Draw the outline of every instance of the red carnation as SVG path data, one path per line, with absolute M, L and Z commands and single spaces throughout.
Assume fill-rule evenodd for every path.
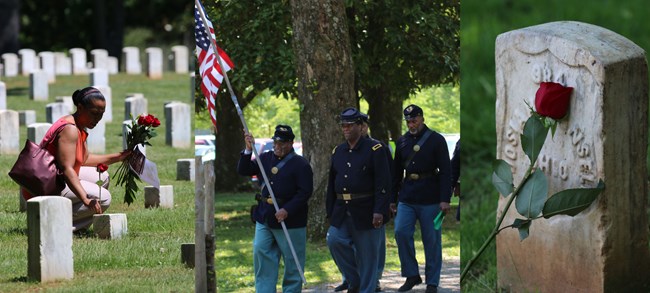
M 108 165 L 101 163 L 103 164 L 98 164 L 97 167 L 97 172 L 102 173 L 106 171 L 107 171 L 108 167 Z
M 542 82 L 536 93 L 535 100 L 535 106 L 538 114 L 555 119 L 561 119 L 567 114 L 570 98 L 573 88 L 571 87 L 566 87 L 558 83 L 550 82 Z

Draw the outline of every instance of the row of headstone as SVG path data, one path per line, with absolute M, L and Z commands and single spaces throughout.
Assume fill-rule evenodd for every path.
M 94 49 L 90 51 L 91 60 L 89 64 L 85 48 L 69 48 L 69 58 L 64 52 L 55 52 L 45 51 L 37 53 L 32 49 L 19 49 L 18 54 L 12 53 L 2 54 L 2 71 L 0 75 L 10 77 L 19 75 L 28 76 L 35 71 L 44 71 L 50 84 L 56 81 L 56 75 L 84 75 L 89 73 L 90 69 L 101 69 L 106 71 L 110 74 L 118 74 L 118 57 L 109 56 L 106 49 Z M 146 74 L 150 79 L 161 79 L 164 65 L 162 48 L 151 47 L 145 49 L 146 61 Z M 176 73 L 189 73 L 189 51 L 187 46 L 172 46 L 169 58 L 170 62 L 169 69 Z M 124 72 L 131 74 L 142 74 L 142 68 L 140 60 L 140 50 L 136 47 L 123 47 L 124 63 Z
M 49 126 L 61 117 L 72 113 L 71 97 L 58 97 L 57 102 L 46 104 L 46 123 L 36 123 L 35 110 L 14 111 L 10 110 L 0 110 L 0 154 L 16 154 L 20 152 L 19 137 L 19 125 L 28 125 L 28 138 L 33 141 L 40 142 L 40 134 L 47 130 Z M 178 102 L 170 102 L 165 105 L 166 144 L 176 148 L 186 149 L 192 146 L 191 135 L 191 108 L 189 104 Z M 111 94 L 110 87 L 98 87 L 105 97 L 107 102 L 106 111 L 102 120 L 92 129 L 88 129 L 87 147 L 90 153 L 106 153 L 106 123 L 112 121 L 111 106 Z M 127 131 L 126 125 L 131 124 L 130 115 L 136 116 L 147 112 L 147 101 L 142 94 L 130 94 L 125 101 L 125 116 L 129 116 L 124 122 L 123 132 Z M 146 154 L 146 148 L 141 148 L 142 153 Z M 188 174 L 182 178 L 194 178 Z M 33 127 L 38 127 L 39 130 L 29 130 Z M 126 144 L 124 139 L 124 148 Z M 31 131 L 35 132 L 30 135 Z

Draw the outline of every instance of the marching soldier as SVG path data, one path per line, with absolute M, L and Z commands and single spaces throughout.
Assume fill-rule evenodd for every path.
M 391 187 L 389 163 L 383 145 L 374 140 L 362 136 L 363 119 L 364 115 L 354 108 L 347 108 L 340 114 L 340 124 L 346 141 L 333 149 L 329 177 L 326 204 L 327 216 L 330 222 L 327 238 L 327 243 L 333 258 L 349 285 L 348 292 L 374 292 L 378 281 L 377 271 L 379 258 L 381 229 L 388 218 L 389 191 Z
M 256 223 L 253 247 L 255 280 L 256 292 L 275 292 L 281 255 L 284 260 L 285 269 L 282 287 L 284 292 L 302 292 L 302 279 L 280 223 L 284 221 L 301 266 L 305 266 L 306 229 L 308 210 L 308 201 L 313 191 L 313 174 L 312 169 L 307 160 L 296 154 L 293 148 L 293 141 L 295 137 L 290 126 L 284 125 L 278 125 L 275 130 L 273 147 L 273 151 L 260 154 L 260 160 L 269 179 L 279 208 L 276 213 L 268 188 L 262 183 L 261 198 L 253 214 Z M 245 133 L 246 148 L 242 153 L 237 169 L 239 174 L 245 176 L 257 175 L 263 183 L 259 166 L 251 157 L 254 140 L 251 134 Z
M 451 171 L 449 155 L 447 145 L 443 136 L 427 127 L 424 123 L 423 112 L 421 108 L 415 105 L 410 105 L 404 109 L 404 118 L 407 122 L 408 130 L 396 143 L 396 151 L 394 161 L 394 190 L 398 191 L 399 205 L 391 204 L 391 210 L 397 213 L 395 220 L 395 235 L 401 266 L 402 276 L 407 278 L 404 284 L 397 291 L 402 292 L 409 291 L 416 285 L 422 283 L 415 254 L 414 242 L 413 238 L 416 220 L 420 222 L 422 238 L 425 254 L 425 279 L 427 286 L 426 293 L 436 293 L 439 282 L 442 259 L 441 231 L 434 228 L 434 219 L 440 211 L 446 213 L 450 208 L 449 204 L 451 195 Z

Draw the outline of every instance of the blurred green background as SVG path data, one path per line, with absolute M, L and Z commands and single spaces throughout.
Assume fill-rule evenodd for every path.
M 496 37 L 501 33 L 521 28 L 554 21 L 569 20 L 585 22 L 609 29 L 629 39 L 647 51 L 650 47 L 650 23 L 647 19 L 648 9 L 648 1 L 636 0 L 616 1 L 611 0 L 590 1 L 568 0 L 535 1 L 525 0 L 462 0 L 461 18 L 461 127 L 463 135 L 462 164 L 462 188 L 461 255 L 461 266 L 464 267 L 488 236 L 495 224 L 498 195 L 491 183 L 491 164 L 496 156 L 495 111 L 495 75 L 494 50 Z M 494 292 L 498 290 L 496 286 L 496 264 L 495 247 L 493 243 L 474 267 L 462 285 L 462 292 Z

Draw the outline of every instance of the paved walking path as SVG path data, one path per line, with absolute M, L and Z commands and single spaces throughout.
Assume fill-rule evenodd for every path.
M 453 257 L 444 260 L 441 273 L 441 277 L 438 292 L 441 293 L 460 293 L 460 257 Z M 381 280 L 380 281 L 383 292 L 397 292 L 397 289 L 404 283 L 405 278 L 401 276 L 399 271 L 385 271 Z M 334 287 L 335 287 L 341 283 L 336 283 L 334 284 L 323 284 L 313 287 L 305 288 L 302 292 L 318 293 L 325 292 L 333 292 Z M 421 284 L 414 287 L 410 292 L 416 293 L 425 292 L 426 288 L 426 284 Z M 420 274 L 424 280 L 424 266 L 420 265 Z

